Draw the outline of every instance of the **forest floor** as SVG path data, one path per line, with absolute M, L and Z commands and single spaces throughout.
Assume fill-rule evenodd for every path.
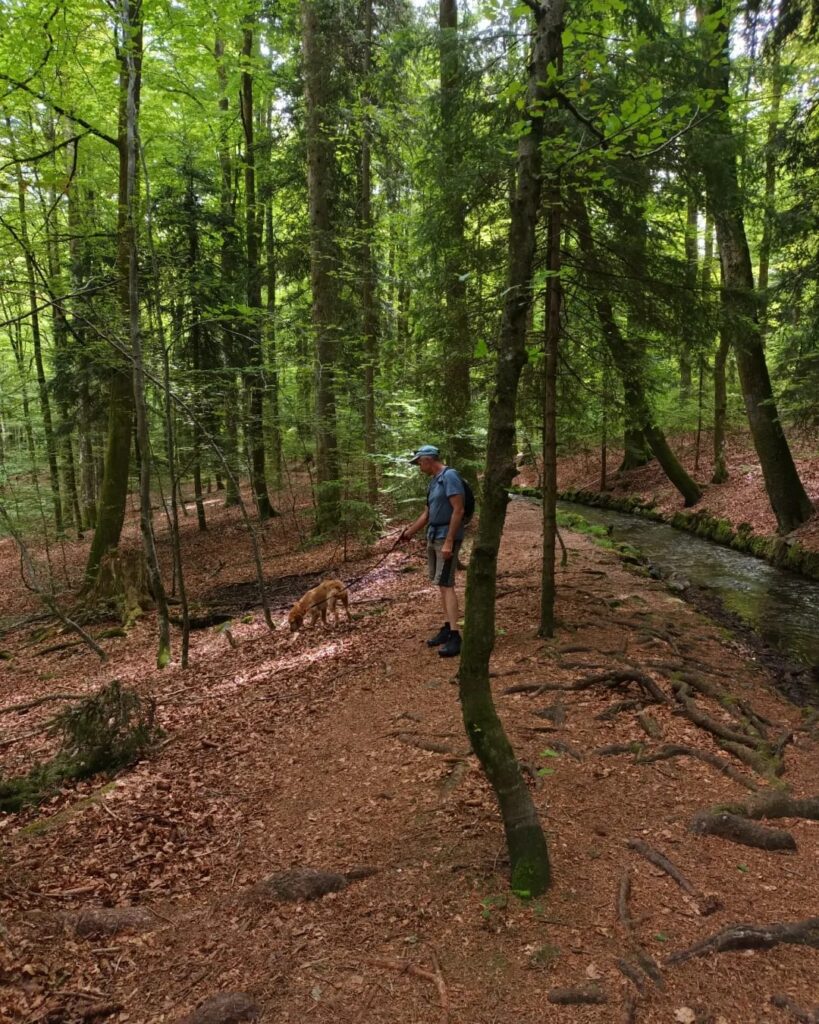
M 693 433 L 669 437 L 670 444 L 684 466 L 702 488 L 705 494 L 693 511 L 702 511 L 731 522 L 735 529 L 742 523 L 749 523 L 755 534 L 770 535 L 776 534 L 776 522 L 766 493 L 759 461 L 747 431 L 728 434 L 726 441 L 726 463 L 730 477 L 724 484 L 710 484 L 712 469 L 712 435 L 707 430 L 701 437 L 699 466 L 696 466 L 696 439 Z M 660 512 L 673 513 L 683 508 L 682 498 L 654 460 L 640 468 L 620 474 L 616 471 L 622 459 L 622 448 L 609 447 L 607 454 L 606 492 L 618 497 L 636 496 L 653 501 Z M 601 490 L 601 455 L 599 449 L 586 448 L 558 460 L 558 486 L 560 490 L 574 489 Z M 803 431 L 788 438 L 800 478 L 813 504 L 819 503 L 819 433 Z M 819 550 L 819 516 L 815 516 L 791 535 L 810 550 Z M 537 472 L 532 466 L 524 466 L 518 482 L 532 487 L 537 484 Z
M 188 590 L 203 605 L 235 608 L 230 634 L 212 628 L 192 634 L 191 668 L 156 670 L 156 621 L 147 614 L 123 638 L 103 640 L 105 665 L 84 645 L 43 653 L 62 638 L 19 627 L 0 641 L 12 658 L 0 663 L 0 753 L 4 774 L 15 775 L 49 752 L 50 739 L 37 729 L 62 705 L 54 701 L 14 714 L 8 707 L 54 693 L 90 694 L 114 677 L 155 698 L 166 738 L 158 751 L 111 782 L 95 779 L 67 788 L 38 809 L 0 817 L 0 1018 L 36 1024 L 219 1022 L 250 1019 L 255 1005 L 265 1022 L 510 1024 L 583 1023 L 781 1024 L 802 1019 L 819 1003 L 819 948 L 781 943 L 769 949 L 712 952 L 675 963 L 673 955 L 731 925 L 801 921 L 819 914 L 819 822 L 793 818 L 771 823 L 793 834 L 796 851 L 772 852 L 690 832 L 693 815 L 717 804 L 744 802 L 764 779 L 716 745 L 715 736 L 679 713 L 671 685 L 678 671 L 709 680 L 768 723 L 772 738 L 788 734 L 782 779 L 797 796 L 815 796 L 819 746 L 809 718 L 782 698 L 748 647 L 584 534 L 565 532 L 569 565 L 558 570 L 558 635 L 548 642 L 537 637 L 542 512 L 525 499 L 511 503 L 501 555 L 492 684 L 498 709 L 528 778 L 549 842 L 555 880 L 544 898 L 525 903 L 509 894 L 504 839 L 494 797 L 465 741 L 454 677 L 457 666 L 429 650 L 424 641 L 440 624 L 437 594 L 427 581 L 420 547 L 385 555 L 384 543 L 339 566 L 337 548 L 300 548 L 310 509 L 296 510 L 264 526 L 265 572 L 298 592 L 319 575 L 361 579 L 351 587 L 353 623 L 288 633 L 284 602 L 273 610 L 278 629 L 270 633 L 252 594 L 253 573 L 247 535 L 236 510 L 224 510 L 214 496 L 207 505 L 210 529 L 199 535 L 192 516 L 183 527 Z M 506 693 L 516 683 L 567 686 L 617 671 L 650 677 L 668 701 L 645 708 L 658 738 L 650 740 L 637 718 L 643 691 L 632 681 L 612 690 L 601 680 L 583 689 Z M 19 560 L 9 540 L 0 543 L 0 621 L 7 625 L 37 608 L 19 580 Z M 286 901 L 285 881 L 259 886 L 276 874 L 306 866 L 336 873 L 322 899 Z M 601 748 L 642 742 L 642 754 L 676 743 L 731 763 L 731 774 L 689 755 L 651 762 Z M 628 844 L 636 839 L 663 853 L 688 877 L 688 893 Z M 79 542 L 53 552 L 58 571 L 77 582 L 87 547 Z M 697 693 L 698 706 L 724 725 L 736 724 L 738 714 Z M 580 986 L 597 1004 L 554 1005 L 555 990 Z M 232 1001 L 196 1008 L 218 993 L 246 993 Z M 99 917 L 98 907 L 131 907 L 130 916 Z M 126 540 L 138 542 L 132 513 Z

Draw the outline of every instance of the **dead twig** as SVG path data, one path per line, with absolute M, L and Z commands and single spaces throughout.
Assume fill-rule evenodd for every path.
M 56 693 L 47 695 L 28 701 L 0 708 L 0 715 L 15 713 L 22 713 L 44 704 L 52 701 L 75 700 L 80 701 L 85 699 L 87 695 L 71 693 Z
M 438 992 L 441 1015 L 441 1024 L 445 1024 L 449 1019 L 449 1000 L 446 985 L 436 958 L 433 953 L 434 972 L 427 970 L 407 961 L 393 960 L 378 958 L 367 958 L 367 962 L 380 967 L 422 979 L 435 985 Z
M 656 961 L 641 948 L 635 934 L 634 923 L 629 910 L 629 902 L 631 891 L 631 878 L 629 868 L 626 866 L 621 877 L 618 889 L 617 900 L 617 913 L 625 934 L 627 943 L 643 972 L 660 988 L 664 987 L 664 981 Z

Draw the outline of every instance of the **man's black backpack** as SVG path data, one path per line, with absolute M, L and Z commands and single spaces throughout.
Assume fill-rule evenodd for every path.
M 476 506 L 476 501 L 474 493 L 468 481 L 456 470 L 451 467 L 447 467 L 444 472 L 451 471 L 456 473 L 459 477 L 464 488 L 464 511 L 463 526 L 468 525 L 474 514 Z M 429 487 L 427 493 L 427 502 L 429 505 Z

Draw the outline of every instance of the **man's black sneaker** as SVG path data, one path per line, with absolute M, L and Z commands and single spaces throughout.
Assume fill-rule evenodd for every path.
M 434 647 L 447 642 L 453 634 L 449 622 L 446 622 L 441 628 L 438 633 L 427 641 L 427 645 L 430 647 Z
M 461 651 L 461 637 L 459 631 L 452 631 L 449 638 L 443 646 L 438 651 L 439 656 L 444 657 L 454 657 L 459 655 Z

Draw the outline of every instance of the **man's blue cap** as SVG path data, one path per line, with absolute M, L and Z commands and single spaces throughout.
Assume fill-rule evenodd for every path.
M 410 459 L 410 464 L 418 464 L 421 458 L 426 457 L 440 458 L 440 451 L 436 446 L 430 445 L 422 445 L 415 453 L 412 459 Z

